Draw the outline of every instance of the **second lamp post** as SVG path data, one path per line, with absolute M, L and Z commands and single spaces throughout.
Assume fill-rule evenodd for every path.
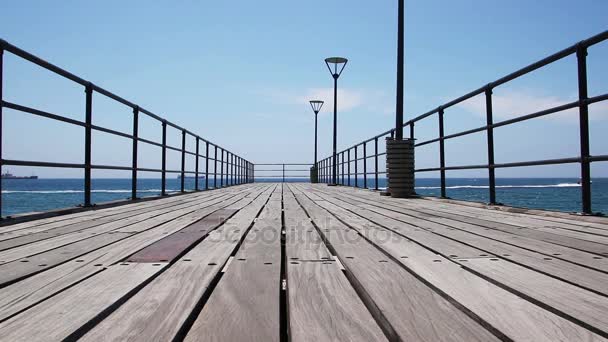
M 331 57 L 324 60 L 334 80 L 334 111 L 333 134 L 333 153 L 332 182 L 328 185 L 337 185 L 337 169 L 338 171 L 336 148 L 337 150 L 337 81 L 343 70 L 348 61 L 346 58 L 340 57 Z

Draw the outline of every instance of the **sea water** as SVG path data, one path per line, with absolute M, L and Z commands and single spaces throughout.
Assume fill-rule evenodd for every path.
M 34 180 L 2 179 L 2 215 L 6 216 L 25 213 L 72 207 L 82 204 L 84 199 L 84 185 L 82 179 L 40 179 Z M 581 187 L 576 178 L 497 178 L 496 195 L 498 202 L 511 206 L 574 212 L 581 212 Z M 489 202 L 488 180 L 481 178 L 452 178 L 446 180 L 446 188 L 447 196 L 454 199 L 481 202 Z M 93 179 L 91 198 L 93 203 L 98 203 L 131 198 L 131 179 Z M 595 178 L 592 184 L 592 211 L 608 214 L 608 178 Z M 440 180 L 433 178 L 417 178 L 416 183 L 416 192 L 422 196 L 440 196 Z M 157 196 L 161 194 L 161 179 L 138 179 L 138 197 Z M 180 179 L 171 178 L 166 180 L 166 192 L 180 192 Z M 196 180 L 189 178 L 184 181 L 186 190 L 194 190 Z M 386 179 L 378 178 L 378 189 L 386 188 Z M 367 187 L 372 189 L 376 187 L 375 180 L 370 177 L 367 181 Z M 208 180 L 210 188 L 221 186 L 219 178 L 216 184 L 212 178 Z M 205 189 L 206 179 L 199 179 L 199 189 Z M 361 178 L 357 178 L 357 185 L 362 188 L 365 181 Z M 302 181 L 302 179 L 286 179 L 286 181 Z M 355 185 L 354 176 L 350 181 L 350 185 Z M 270 179 L 256 179 L 256 181 L 270 181 Z M 349 182 L 345 178 L 344 183 Z

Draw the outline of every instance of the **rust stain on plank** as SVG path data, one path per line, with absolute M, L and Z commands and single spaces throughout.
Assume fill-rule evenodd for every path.
M 198 242 L 214 229 L 220 226 L 239 210 L 234 209 L 220 209 L 198 221 L 146 247 L 128 258 L 129 262 L 149 263 L 150 262 L 170 262 L 176 258 L 193 245 Z

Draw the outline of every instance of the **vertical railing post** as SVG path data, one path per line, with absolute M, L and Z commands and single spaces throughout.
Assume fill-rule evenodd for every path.
M 232 152 L 231 155 L 230 159 L 231 165 L 230 170 L 230 177 L 231 179 L 230 184 L 231 186 L 235 185 L 235 156 Z
M 374 140 L 375 146 L 375 151 L 374 155 L 375 161 L 375 190 L 377 190 L 379 189 L 378 184 L 378 138 L 377 136 Z
M 587 48 L 580 43 L 576 51 L 577 58 L 578 84 L 579 106 L 579 120 L 580 142 L 581 176 L 582 211 L 586 214 L 592 214 L 591 195 L 591 174 L 589 156 L 590 158 L 589 135 L 588 104 L 587 101 L 588 97 L 587 80 L 587 63 L 586 59 L 587 53 Z
M 358 145 L 356 145 L 354 149 L 354 156 L 355 162 L 354 166 L 355 172 L 355 176 L 354 181 L 355 187 L 358 187 Z
M 218 188 L 217 187 L 217 175 L 218 175 L 217 171 L 218 153 L 218 149 L 217 145 L 214 145 L 215 150 L 214 159 L 214 189 Z
M 221 154 L 220 171 L 220 187 L 223 187 L 224 185 L 224 173 L 223 175 L 224 169 L 224 151 L 225 150 L 221 149 Z
M 180 190 L 182 193 L 185 192 L 185 155 L 186 135 L 186 131 L 182 129 L 182 135 L 181 156 L 181 175 Z
M 230 180 L 231 180 L 230 176 L 231 172 L 231 161 L 230 163 L 231 157 L 231 153 L 227 151 L 226 152 L 226 171 L 225 175 L 226 179 L 225 183 L 228 188 L 231 184 Z
M 285 164 L 282 164 L 282 181 L 284 184 L 285 180 Z
M 198 136 L 194 138 L 196 139 L 195 156 L 195 191 L 199 191 L 199 142 L 200 138 Z
M 205 157 L 206 155 L 205 174 L 205 190 L 208 190 L 209 188 L 209 143 L 210 142 L 206 141 L 206 152 Z
M 445 162 L 444 136 L 444 109 L 440 106 L 438 110 L 439 126 L 439 142 L 440 164 L 440 175 L 441 197 L 444 198 L 446 197 L 446 185 Z
M 84 177 L 84 206 L 86 207 L 91 206 L 91 153 L 92 131 L 92 105 L 93 85 L 89 82 L 86 86 L 85 91 L 86 95 L 85 116 L 85 156 L 84 160 L 85 164 Z
M 409 126 L 410 126 L 410 139 L 414 139 L 415 137 L 415 123 L 413 122 L 411 122 Z
M 2 164 L 3 156 L 2 152 L 3 118 L 3 62 L 4 50 L 2 46 L 0 46 L 0 174 L 2 170 Z M 2 218 L 2 181 L 0 178 L 0 221 Z
M 162 122 L 162 153 L 161 170 L 161 194 L 162 196 L 166 195 L 166 149 L 167 143 L 166 145 L 167 135 L 167 123 L 164 119 Z
M 345 166 L 344 151 L 340 154 L 341 156 L 341 184 L 344 185 L 345 185 Z
M 366 148 L 367 142 L 364 142 L 363 145 L 363 174 L 364 178 L 363 180 L 364 184 L 364 188 L 367 189 L 367 155 Z
M 137 197 L 137 184 L 138 152 L 138 128 L 139 106 L 135 106 L 133 109 L 133 128 L 132 137 L 133 135 L 132 142 L 132 194 L 131 199 L 136 201 Z
M 347 175 L 348 173 L 347 180 L 348 186 L 352 185 L 351 184 L 351 160 L 350 149 L 348 149 L 347 152 L 347 158 L 348 162 L 347 167 Z
M 487 132 L 487 143 L 488 165 L 489 191 L 489 204 L 496 204 L 495 181 L 494 156 L 494 148 L 493 129 L 491 126 L 493 123 L 492 93 L 492 89 L 491 85 L 488 85 L 485 91 L 486 102 L 486 106 Z

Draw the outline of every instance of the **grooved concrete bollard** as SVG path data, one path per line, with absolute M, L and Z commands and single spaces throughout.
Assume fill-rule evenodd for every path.
M 386 137 L 386 153 L 387 185 L 387 191 L 392 197 L 399 198 L 404 198 L 416 196 L 414 185 L 414 167 L 415 163 L 414 152 L 414 139 L 395 140 L 394 138 Z

